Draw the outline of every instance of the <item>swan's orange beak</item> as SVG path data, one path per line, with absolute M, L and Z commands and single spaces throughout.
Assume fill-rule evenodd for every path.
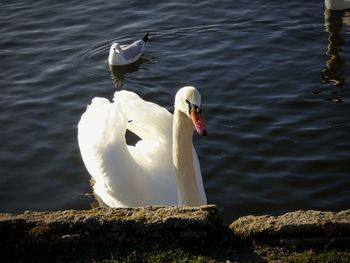
M 190 111 L 191 118 L 196 129 L 199 135 L 203 136 L 207 136 L 208 135 L 207 128 L 205 124 L 201 110 L 195 105 L 192 108 L 191 113 Z

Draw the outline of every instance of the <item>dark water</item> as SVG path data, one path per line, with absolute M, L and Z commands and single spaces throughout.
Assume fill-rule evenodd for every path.
M 2 1 L 0 12 L 0 212 L 20 212 L 27 210 L 87 209 L 93 201 L 87 172 L 81 160 L 77 142 L 77 123 L 93 96 L 112 98 L 115 89 L 128 89 L 171 110 L 177 89 L 185 85 L 195 85 L 202 93 L 203 107 L 210 137 L 195 137 L 195 144 L 201 163 L 208 202 L 217 204 L 226 222 L 238 216 L 249 214 L 277 214 L 299 209 L 316 209 L 337 210 L 350 208 L 350 106 L 349 67 L 350 13 L 325 11 L 323 1 L 292 1 L 288 3 L 272 0 L 244 1 L 175 1 L 171 3 L 159 1 L 85 1 L 78 0 L 65 3 L 57 1 Z M 123 71 L 111 72 L 107 63 L 109 46 L 115 40 L 126 43 L 142 37 L 148 30 L 151 35 L 150 42 L 139 64 Z

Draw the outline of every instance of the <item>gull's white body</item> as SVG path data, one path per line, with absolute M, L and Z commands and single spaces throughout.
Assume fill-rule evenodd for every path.
M 325 5 L 327 9 L 336 10 L 341 10 L 350 9 L 350 0 L 325 0 Z
M 173 130 L 179 133 L 180 127 L 175 123 L 188 116 L 177 117 L 173 127 L 173 115 L 165 109 L 155 104 L 143 100 L 133 92 L 123 91 L 115 92 L 114 103 L 102 98 L 94 98 L 81 118 L 78 127 L 78 138 L 81 154 L 84 162 L 95 183 L 93 187 L 95 192 L 106 205 L 113 207 L 133 207 L 151 205 L 206 205 L 206 200 L 198 158 L 192 143 L 192 135 L 185 143 L 188 150 L 183 156 L 190 154 L 186 164 L 178 172 L 182 174 L 186 174 L 185 170 L 193 169 L 194 173 L 194 183 L 185 178 L 180 178 L 174 168 L 173 151 Z M 142 139 L 134 146 L 126 145 L 125 133 L 127 129 L 138 135 Z M 193 123 L 188 133 L 193 133 Z M 184 200 L 187 199 L 192 199 L 188 202 Z M 177 109 L 175 105 L 175 114 Z
M 113 43 L 110 48 L 108 60 L 109 64 L 113 66 L 121 66 L 131 64 L 137 61 L 141 56 L 142 55 L 148 41 L 148 33 L 147 33 L 144 38 L 136 41 L 129 45 L 120 45 L 117 43 Z

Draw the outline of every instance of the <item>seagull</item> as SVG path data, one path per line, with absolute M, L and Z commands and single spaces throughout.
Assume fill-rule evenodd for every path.
M 133 63 L 139 59 L 143 52 L 148 41 L 148 39 L 149 33 L 145 33 L 147 34 L 141 39 L 136 41 L 129 45 L 121 45 L 118 43 L 113 43 L 110 48 L 108 61 L 110 65 L 115 66 L 120 66 L 127 65 Z

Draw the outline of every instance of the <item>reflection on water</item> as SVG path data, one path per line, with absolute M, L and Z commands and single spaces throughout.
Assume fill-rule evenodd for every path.
M 129 65 L 121 66 L 117 66 L 109 65 L 109 68 L 111 73 L 111 77 L 117 89 L 119 90 L 123 88 L 123 84 L 124 76 L 128 73 L 136 72 L 139 70 L 139 66 L 146 60 L 142 57 L 135 62 Z
M 342 31 L 344 24 L 350 24 L 349 17 L 349 13 L 344 10 L 331 10 L 326 8 L 324 13 L 325 19 L 325 30 L 329 33 L 328 42 L 327 52 L 326 53 L 328 57 L 325 68 L 322 72 L 322 76 L 324 83 L 330 83 L 334 86 L 338 88 L 344 87 L 346 84 L 346 77 L 345 70 L 346 62 L 342 56 L 341 52 L 344 47 L 346 48 L 345 43 L 345 39 Z M 327 99 L 337 103 L 342 102 L 342 98 L 338 95 L 337 97 L 337 91 L 334 90 L 332 93 L 332 97 Z
M 345 76 L 344 72 L 345 62 L 341 55 L 341 48 L 344 44 L 345 40 L 342 34 L 343 18 L 345 11 L 337 11 L 326 9 L 325 12 L 325 30 L 329 33 L 328 42 L 328 47 L 327 51 L 328 59 L 324 70 L 322 76 L 325 82 L 332 82 L 335 86 L 339 87 L 343 87 L 345 84 Z

